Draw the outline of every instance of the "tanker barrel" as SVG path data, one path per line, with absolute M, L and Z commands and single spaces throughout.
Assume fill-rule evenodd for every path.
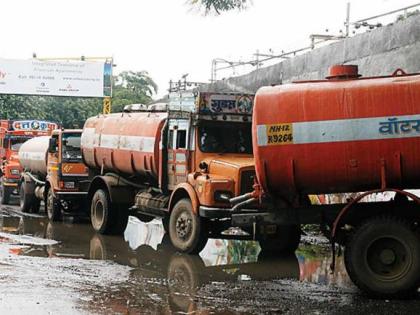
M 20 163 L 25 170 L 39 175 L 47 175 L 47 155 L 49 144 L 50 136 L 42 136 L 30 139 L 22 144 L 19 150 L 18 154 Z

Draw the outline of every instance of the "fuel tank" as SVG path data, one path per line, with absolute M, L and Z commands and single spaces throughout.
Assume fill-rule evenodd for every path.
M 50 136 L 39 136 L 28 140 L 22 144 L 19 150 L 18 154 L 20 163 L 25 170 L 35 174 L 42 175 L 46 176 L 47 172 L 47 155 L 49 144 Z
M 167 117 L 167 113 L 159 112 L 137 112 L 133 113 L 118 113 L 93 117 L 89 118 L 85 123 L 81 138 L 81 145 L 82 153 L 85 164 L 94 169 L 126 174 L 131 175 L 139 175 L 157 178 L 159 172 L 160 146 L 161 133 Z
M 420 188 L 420 75 L 407 75 L 400 70 L 388 77 L 359 78 L 353 66 L 347 66 L 342 69 L 334 67 L 329 80 L 299 82 L 285 85 L 261 88 L 256 95 L 253 116 L 253 146 L 258 180 L 265 191 L 284 195 L 297 193 L 316 194 L 366 191 L 383 187 L 392 188 Z

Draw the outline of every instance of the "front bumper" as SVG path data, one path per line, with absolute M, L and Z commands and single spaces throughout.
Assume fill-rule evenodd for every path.
M 60 199 L 65 200 L 76 200 L 85 199 L 87 196 L 88 192 L 72 191 L 55 191 L 55 195 Z
M 18 195 L 19 191 L 19 179 L 8 178 L 4 178 L 3 176 L 1 183 L 4 188 L 8 188 L 10 190 L 13 195 Z

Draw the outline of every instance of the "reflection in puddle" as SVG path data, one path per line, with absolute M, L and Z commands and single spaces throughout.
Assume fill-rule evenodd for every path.
M 296 254 L 279 257 L 267 257 L 260 251 L 259 242 L 210 239 L 200 256 L 183 255 L 175 252 L 160 222 L 156 220 L 145 224 L 131 216 L 124 237 L 112 236 L 103 236 L 95 233 L 89 224 L 53 223 L 44 218 L 32 218 L 2 217 L 0 221 L 0 235 L 16 246 L 9 249 L 9 254 L 44 257 L 57 257 L 111 260 L 119 264 L 133 267 L 128 282 L 112 290 L 98 293 L 97 304 L 106 303 L 108 311 L 119 312 L 130 304 L 136 312 L 134 305 L 139 305 L 139 312 L 145 309 L 158 312 L 174 311 L 191 312 L 197 309 L 197 297 L 206 296 L 207 301 L 213 297 L 209 290 L 217 288 L 218 292 L 254 281 L 267 281 L 287 279 L 304 281 L 327 285 L 332 284 L 343 287 L 352 286 L 345 271 L 342 259 L 338 258 L 336 272 L 332 275 L 329 268 L 330 261 L 328 249 L 320 246 L 301 246 Z M 94 302 L 90 307 L 98 307 Z

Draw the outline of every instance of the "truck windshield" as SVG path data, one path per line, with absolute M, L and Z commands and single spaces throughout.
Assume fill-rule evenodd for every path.
M 223 122 L 212 122 L 210 123 L 202 123 L 199 127 L 199 140 L 200 150 L 205 153 L 235 153 L 252 154 L 252 146 L 251 123 Z
M 62 159 L 63 161 L 72 162 L 70 161 L 76 162 L 81 161 L 82 158 L 80 144 L 81 146 L 81 134 L 79 133 L 64 133 L 62 136 Z
M 11 138 L 10 139 L 10 148 L 12 151 L 16 151 L 16 152 L 20 149 L 21 145 L 29 139 L 31 138 L 25 137 L 13 137 Z

